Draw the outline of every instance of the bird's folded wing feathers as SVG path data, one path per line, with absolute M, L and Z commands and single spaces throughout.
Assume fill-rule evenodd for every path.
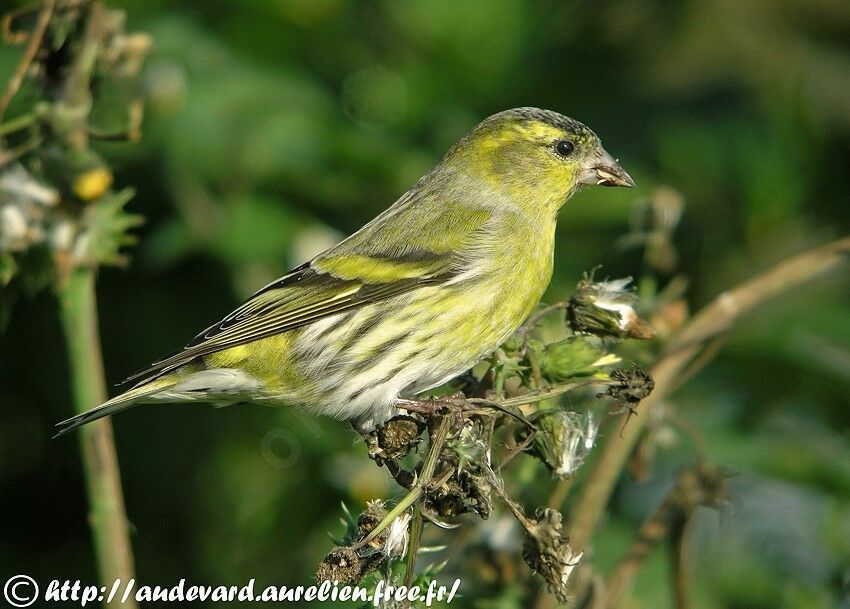
M 461 221 L 447 224 L 441 215 L 419 223 L 420 230 L 432 233 L 433 249 L 423 247 L 404 232 L 397 233 L 398 239 L 373 240 L 374 227 L 368 225 L 348 239 L 258 291 L 231 313 L 199 334 L 182 350 L 157 362 L 126 380 L 141 385 L 196 358 L 308 325 L 324 318 L 403 294 L 422 287 L 445 283 L 465 270 L 464 244 L 474 242 L 474 233 L 481 228 L 490 215 L 477 213 Z M 416 225 L 416 217 L 409 220 Z
M 324 318 L 372 303 L 394 297 L 424 286 L 437 285 L 449 280 L 460 270 L 453 268 L 451 257 L 445 256 L 438 261 L 435 257 L 429 261 L 429 267 L 419 264 L 421 274 L 411 274 L 412 263 L 401 261 L 393 276 L 393 263 L 385 259 L 379 260 L 384 281 L 376 281 L 380 277 L 373 268 L 365 272 L 366 279 L 355 278 L 353 259 L 331 260 L 323 267 L 321 260 L 302 266 L 264 288 L 219 322 L 200 333 L 182 350 L 160 361 L 126 380 L 144 383 L 188 362 L 195 358 L 304 326 Z M 343 277 L 331 272 L 339 264 Z M 365 267 L 369 267 L 367 260 L 359 260 Z

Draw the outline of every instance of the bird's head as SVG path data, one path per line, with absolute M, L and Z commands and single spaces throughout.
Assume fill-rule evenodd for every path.
M 597 135 L 582 123 L 552 111 L 533 108 L 518 108 L 496 114 L 484 120 L 457 144 L 447 157 L 446 162 L 473 174 L 476 179 L 483 179 L 519 205 L 558 210 L 581 185 L 634 187 L 635 183 L 612 156 L 603 148 Z

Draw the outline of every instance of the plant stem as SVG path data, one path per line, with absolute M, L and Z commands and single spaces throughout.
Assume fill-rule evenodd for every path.
M 422 488 L 429 484 L 435 472 L 436 466 L 444 444 L 450 431 L 452 419 L 451 414 L 443 417 L 440 425 L 432 440 L 431 447 L 421 473 L 420 482 Z M 415 505 L 411 527 L 409 550 L 405 566 L 404 585 L 409 586 L 413 579 L 423 526 L 423 519 L 420 507 Z
M 421 536 L 424 522 L 421 510 L 414 507 L 413 517 L 410 527 L 409 552 L 406 558 L 405 570 L 403 584 L 409 587 L 412 583 L 415 572 L 415 566 L 421 540 Z
M 417 483 L 381 521 L 371 530 L 369 534 L 360 541 L 352 546 L 352 549 L 359 549 L 373 540 L 397 518 L 401 515 L 423 495 L 427 486 L 431 483 L 442 448 L 448 436 L 452 420 L 450 416 L 444 416 L 440 425 L 432 440 L 428 455 Z M 452 470 L 448 470 L 439 481 L 440 484 L 444 483 L 450 476 Z
M 545 389 L 535 390 L 519 396 L 503 399 L 468 398 L 466 401 L 472 404 L 479 404 L 506 407 L 520 406 L 544 401 L 564 394 L 574 390 L 600 384 L 609 384 L 612 382 L 607 378 L 591 378 L 583 380 L 564 384 L 554 385 Z
M 38 118 L 35 112 L 21 115 L 9 120 L 4 123 L 0 124 L 0 136 L 4 136 L 21 130 L 34 124 Z
M 134 564 L 114 442 L 111 419 L 103 418 L 79 429 L 81 450 L 89 503 L 89 518 L 101 584 L 109 587 L 113 581 L 120 579 L 125 582 L 134 577 Z M 99 338 L 95 291 L 95 271 L 88 268 L 78 268 L 71 273 L 59 296 L 62 321 L 67 347 L 76 412 L 82 412 L 106 400 L 106 392 Z M 137 606 L 133 598 L 122 604 L 118 597 L 108 607 L 120 607 L 133 609 Z

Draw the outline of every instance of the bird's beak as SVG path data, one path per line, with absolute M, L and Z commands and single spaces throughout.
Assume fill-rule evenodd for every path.
M 589 162 L 582 172 L 579 183 L 589 185 L 596 185 L 616 187 L 627 187 L 631 188 L 635 187 L 635 183 L 629 175 L 609 153 L 600 147 L 598 152 Z

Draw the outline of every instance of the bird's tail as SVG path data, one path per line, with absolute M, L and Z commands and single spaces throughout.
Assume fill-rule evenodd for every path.
M 76 429 L 81 426 L 106 416 L 120 412 L 142 403 L 144 399 L 176 385 L 179 379 L 174 375 L 159 378 L 129 390 L 96 407 L 61 422 L 56 425 L 59 429 L 58 433 L 53 437 L 58 437 Z

